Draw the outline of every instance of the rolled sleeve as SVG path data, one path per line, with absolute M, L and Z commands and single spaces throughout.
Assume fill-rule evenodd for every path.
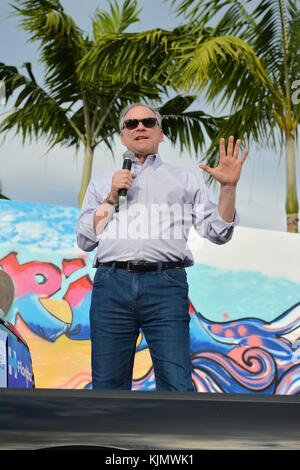
M 80 248 L 84 251 L 92 251 L 97 247 L 98 243 L 98 239 L 94 230 L 94 215 L 95 211 L 99 206 L 103 202 L 104 198 L 101 192 L 97 191 L 95 181 L 91 180 L 87 189 L 82 207 L 78 219 L 76 229 L 77 239 L 77 243 Z
M 91 251 L 97 247 L 98 241 L 96 235 L 94 231 L 94 211 L 90 213 L 84 213 L 78 221 L 76 229 L 77 237 L 77 243 L 80 248 L 85 251 Z
M 239 224 L 239 217 L 236 211 L 235 212 L 234 218 L 232 222 L 228 222 L 223 219 L 220 215 L 217 206 L 215 209 L 207 220 L 206 237 L 216 244 L 223 244 L 231 240 L 234 231 L 234 227 Z
M 193 212 L 194 226 L 199 235 L 208 239 L 215 244 L 223 244 L 228 242 L 232 238 L 235 226 L 239 224 L 240 220 L 236 210 L 233 221 L 229 222 L 225 221 L 219 214 L 218 205 L 214 197 L 201 178 L 194 200 L 194 208 Z

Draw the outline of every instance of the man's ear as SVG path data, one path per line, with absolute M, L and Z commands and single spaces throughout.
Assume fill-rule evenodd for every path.
M 164 138 L 164 134 L 162 128 L 161 131 L 161 138 L 160 142 L 162 142 Z

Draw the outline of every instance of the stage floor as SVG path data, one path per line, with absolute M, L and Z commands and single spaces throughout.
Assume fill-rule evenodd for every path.
M 300 449 L 300 396 L 290 396 L 200 393 L 103 391 L 87 390 L 11 389 L 0 389 L 0 449 L 45 449 L 60 446 L 77 446 L 82 449 L 92 446 L 99 450 L 104 448 L 133 450 L 164 449 L 174 450 L 179 449 L 217 449 L 221 450 L 240 449 L 244 450 L 265 449 Z

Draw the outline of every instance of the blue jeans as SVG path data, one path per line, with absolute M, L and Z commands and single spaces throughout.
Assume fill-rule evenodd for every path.
M 133 368 L 136 345 L 140 327 L 142 329 L 149 348 L 153 364 L 156 384 L 156 390 L 183 391 L 194 391 L 191 375 L 191 363 L 190 350 L 188 286 L 184 269 L 173 269 L 134 273 L 123 269 L 117 269 L 113 266 L 99 266 L 95 275 L 91 301 L 90 316 L 92 354 L 92 380 L 94 389 L 131 389 Z

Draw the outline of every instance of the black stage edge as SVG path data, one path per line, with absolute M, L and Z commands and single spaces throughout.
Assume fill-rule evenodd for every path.
M 262 450 L 269 449 L 300 450 L 300 395 L 293 396 L 232 394 L 126 391 L 69 390 L 37 389 L 0 389 L 0 450 L 43 450 L 47 449 L 100 450 L 114 452 L 148 450 L 183 450 Z

